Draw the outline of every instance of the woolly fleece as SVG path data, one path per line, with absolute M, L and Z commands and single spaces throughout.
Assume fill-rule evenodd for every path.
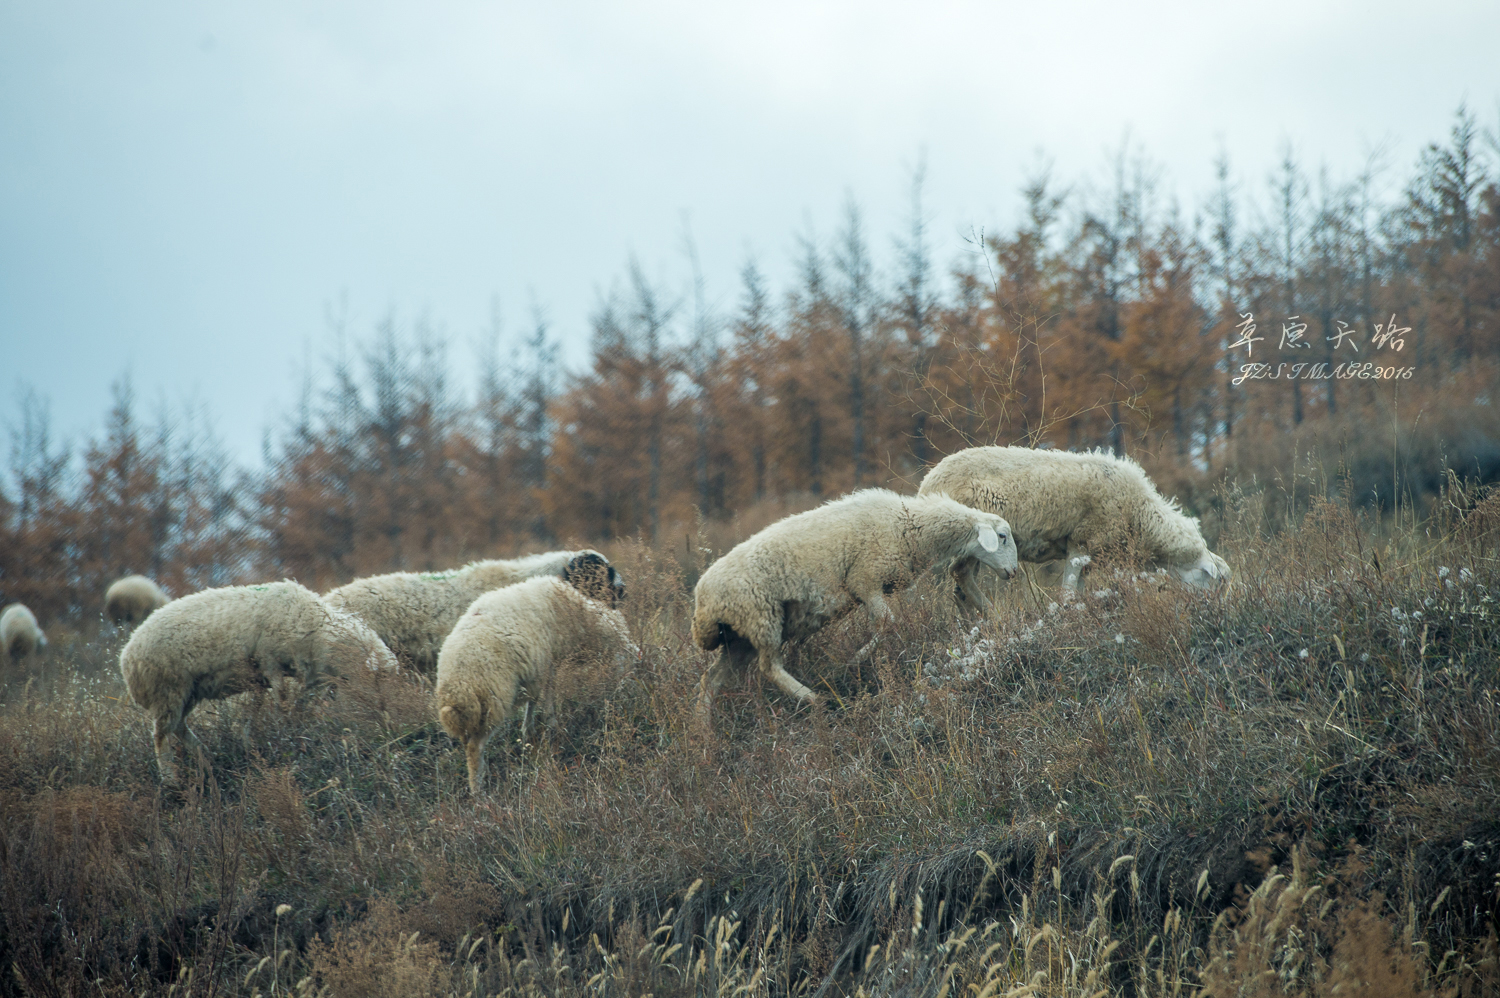
M 116 624 L 137 624 L 143 621 L 153 612 L 166 604 L 170 600 L 159 586 L 151 579 L 142 575 L 131 575 L 118 580 L 109 586 L 105 598 L 105 611 L 108 618 Z
M 862 603 L 874 623 L 891 615 L 884 596 L 907 587 L 921 572 L 970 558 L 1009 578 L 1018 566 L 1009 526 L 1001 516 L 973 509 L 944 496 L 902 496 L 884 489 L 867 489 L 779 521 L 736 546 L 706 570 L 695 588 L 693 639 L 705 651 L 723 647 L 718 661 L 707 671 L 700 687 L 699 716 L 707 724 L 714 694 L 732 674 L 742 674 L 754 657 L 760 674 L 796 697 L 813 701 L 814 694 L 784 669 L 783 644 L 807 638 L 833 619 Z
M 440 724 L 465 747 L 470 786 L 476 796 L 481 792 L 485 773 L 484 747 L 492 732 L 507 720 L 521 691 L 532 701 L 540 704 L 562 661 L 589 655 L 620 660 L 638 655 L 622 614 L 550 575 L 529 580 L 480 595 L 464 613 L 444 643 L 438 658 L 434 703 Z M 554 691 L 566 698 L 572 690 Z
M 1037 563 L 1066 557 L 1069 561 L 1066 583 L 1080 587 L 1082 568 L 1101 555 L 1120 550 L 1132 542 L 1146 558 L 1194 586 L 1209 587 L 1227 580 L 1232 573 L 1222 558 L 1208 551 L 1197 520 L 1182 513 L 1175 502 L 1163 498 L 1141 467 L 1132 460 L 1100 451 L 1081 453 L 994 446 L 969 448 L 946 457 L 930 470 L 919 487 L 919 494 L 944 493 L 963 503 L 1004 516 L 1012 524 L 1021 561 Z
M 35 652 L 47 644 L 46 637 L 39 627 L 33 613 L 24 604 L 16 603 L 8 606 L 0 616 L 0 645 L 12 659 L 20 659 Z
M 426 672 L 432 670 L 444 641 L 466 609 L 484 593 L 538 576 L 561 576 L 571 560 L 582 554 L 592 554 L 609 564 L 598 552 L 588 550 L 579 552 L 556 551 L 510 560 L 477 561 L 457 570 L 431 573 L 394 573 L 360 579 L 326 593 L 324 598 L 333 606 L 350 611 L 367 622 L 392 651 Z M 610 583 L 622 587 L 617 571 L 609 567 Z
M 162 778 L 174 781 L 177 772 L 164 741 L 171 734 L 184 744 L 202 747 L 184 721 L 198 701 L 219 699 L 257 688 L 279 687 L 286 677 L 296 678 L 308 687 L 324 677 L 362 668 L 397 668 L 395 659 L 370 628 L 353 615 L 331 608 L 313 592 L 292 581 L 206 590 L 168 603 L 139 626 L 120 654 L 121 671 L 131 696 L 153 718 L 153 739 Z

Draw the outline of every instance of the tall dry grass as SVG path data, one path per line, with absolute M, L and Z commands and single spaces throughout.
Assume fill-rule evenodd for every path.
M 688 708 L 706 659 L 688 640 L 689 581 L 734 539 L 707 528 L 666 552 L 627 543 L 610 552 L 631 585 L 625 612 L 644 652 L 637 668 L 561 705 L 525 740 L 517 728 L 491 742 L 496 784 L 480 801 L 467 795 L 462 754 L 430 718 L 426 679 L 370 675 L 285 701 L 250 697 L 199 707 L 191 720 L 208 747 L 208 765 L 182 794 L 162 793 L 153 774 L 148 728 L 114 671 L 120 635 L 88 628 L 59 638 L 56 652 L 0 696 L 0 994 L 601 995 L 1062 995 L 1495 993 L 1500 879 L 1499 499 L 1451 482 L 1431 516 L 1397 521 L 1318 493 L 1281 527 L 1268 527 L 1264 494 L 1221 493 L 1213 528 L 1237 581 L 1222 594 L 1188 593 L 1160 576 L 1112 566 L 1094 574 L 1083 597 L 1065 600 L 1043 575 L 1004 587 L 993 619 L 956 621 L 935 579 L 904 593 L 870 663 L 843 668 L 870 634 L 859 618 L 835 625 L 791 654 L 790 670 L 827 697 L 827 708 L 805 709 L 768 687 L 727 692 L 713 740 L 692 729 Z

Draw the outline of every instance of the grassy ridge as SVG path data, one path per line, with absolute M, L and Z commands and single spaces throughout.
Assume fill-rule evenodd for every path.
M 1083 599 L 1054 603 L 1058 590 L 1014 583 L 1001 594 L 999 615 L 977 627 L 954 621 L 933 581 L 904 596 L 870 664 L 838 669 L 869 636 L 859 621 L 833 627 L 791 656 L 790 671 L 829 696 L 830 709 L 809 712 L 767 688 L 723 696 L 716 739 L 694 733 L 686 710 L 707 658 L 689 643 L 690 582 L 697 570 L 630 545 L 611 552 L 632 584 L 625 610 L 645 655 L 624 678 L 582 663 L 564 682 L 579 693 L 530 744 L 496 738 L 493 793 L 477 803 L 466 795 L 462 754 L 429 717 L 423 678 L 364 676 L 283 705 L 244 698 L 194 712 L 213 768 L 184 793 L 162 795 L 152 769 L 148 727 L 114 671 L 121 635 L 84 628 L 6 684 L 0 709 L 0 994 L 840 994 L 1021 994 L 1330 993 L 1359 981 L 1367 993 L 1494 994 L 1500 892 L 1500 501 L 1452 492 L 1430 522 L 1375 526 L 1339 503 L 1316 503 L 1294 527 L 1268 535 L 1253 498 L 1225 496 L 1218 548 L 1236 569 L 1236 584 L 1226 594 L 1190 594 L 1158 577 L 1098 572 Z

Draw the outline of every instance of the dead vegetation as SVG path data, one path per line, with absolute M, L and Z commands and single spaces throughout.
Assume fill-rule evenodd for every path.
M 1215 529 L 1237 580 L 1225 594 L 1190 593 L 1154 574 L 1097 575 L 1081 599 L 1016 581 L 1003 592 L 999 616 L 976 627 L 955 622 L 935 581 L 904 594 L 874 659 L 856 672 L 835 668 L 868 638 L 858 617 L 797 650 L 792 666 L 832 702 L 812 711 L 770 691 L 727 693 L 717 740 L 693 731 L 688 708 L 706 658 L 687 641 L 688 579 L 733 538 L 689 538 L 680 557 L 625 543 L 610 552 L 632 583 L 625 611 L 645 655 L 601 703 L 563 706 L 531 741 L 496 738 L 496 787 L 479 802 L 466 794 L 462 755 L 429 717 L 425 679 L 374 675 L 284 702 L 243 697 L 202 713 L 210 766 L 184 795 L 164 796 L 151 773 L 148 729 L 112 668 L 119 641 L 108 632 L 60 634 L 48 667 L 0 693 L 0 994 L 456 995 L 1170 995 L 1495 994 L 1500 881 L 1500 578 L 1493 544 L 1499 499 L 1452 484 L 1426 521 L 1378 520 L 1342 502 L 1303 498 L 1296 522 L 1271 531 L 1259 496 L 1220 495 Z

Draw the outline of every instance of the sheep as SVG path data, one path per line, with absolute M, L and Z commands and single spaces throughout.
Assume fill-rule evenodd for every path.
M 425 672 L 432 670 L 444 640 L 470 604 L 482 594 L 538 575 L 561 576 L 569 562 L 580 555 L 592 555 L 607 566 L 610 584 L 623 590 L 623 582 L 616 570 L 595 550 L 557 551 L 510 560 L 477 561 L 455 571 L 427 573 L 395 573 L 363 578 L 327 592 L 324 597 L 332 606 L 350 611 L 367 622 L 391 650 Z
M 0 645 L 12 659 L 19 660 L 47 646 L 47 639 L 39 627 L 32 611 L 22 603 L 12 603 L 0 615 Z
M 183 745 L 202 750 L 202 744 L 184 720 L 197 703 L 255 689 L 280 688 L 285 678 L 296 678 L 305 685 L 358 668 L 396 669 L 397 661 L 369 627 L 351 614 L 331 608 L 313 592 L 290 580 L 269 584 L 208 589 L 170 602 L 142 622 L 120 653 L 120 668 L 131 698 L 153 718 L 153 738 L 159 770 L 165 782 L 176 782 L 176 769 L 165 742 L 170 734 Z
M 492 732 L 509 718 L 519 693 L 525 692 L 529 704 L 540 702 L 564 660 L 590 654 L 620 660 L 639 654 L 622 615 L 614 607 L 621 592 L 602 557 L 589 551 L 571 559 L 561 579 L 550 575 L 537 577 L 482 594 L 468 607 L 443 644 L 438 657 L 434 702 L 439 722 L 465 749 L 470 789 L 476 797 L 482 792 L 486 767 L 483 751 Z
M 919 574 L 935 566 L 945 567 L 958 560 L 973 559 L 1010 578 L 1019 564 L 1008 523 L 1000 516 L 967 507 L 945 496 L 902 496 L 884 489 L 866 489 L 777 522 L 736 546 L 706 570 L 696 585 L 692 634 L 700 649 L 722 651 L 700 682 L 698 721 L 708 727 L 713 697 L 731 674 L 743 674 L 754 657 L 761 676 L 802 701 L 816 701 L 816 696 L 784 668 L 784 644 L 804 639 L 859 603 L 875 625 L 892 615 L 884 597 L 909 585 Z M 862 659 L 874 642 L 859 652 Z
M 130 575 L 117 580 L 109 586 L 105 598 L 105 613 L 114 624 L 134 625 L 144 621 L 152 612 L 169 603 L 169 598 L 154 581 L 144 575 Z
M 1117 551 L 1133 543 L 1152 564 L 1168 570 L 1189 585 L 1204 589 L 1227 581 L 1231 573 L 1226 561 L 1208 550 L 1196 519 L 1183 514 L 1175 502 L 1164 499 L 1141 467 L 1131 459 L 1100 451 L 1077 453 L 1014 447 L 989 446 L 964 449 L 945 458 L 926 473 L 918 494 L 944 493 L 964 504 L 1005 516 L 1011 523 L 1021 561 L 1037 563 L 1066 557 L 1068 563 L 1063 585 L 1083 589 L 1082 571 L 1101 554 Z M 953 570 L 958 598 L 983 602 L 976 587 L 971 564 L 956 564 Z

